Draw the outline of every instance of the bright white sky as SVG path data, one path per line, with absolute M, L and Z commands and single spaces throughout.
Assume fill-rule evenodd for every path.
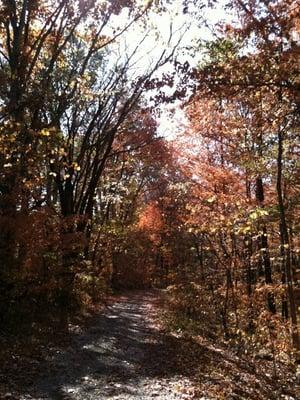
M 212 40 L 218 33 L 216 27 L 219 22 L 228 22 L 233 19 L 225 8 L 227 0 L 219 0 L 217 4 L 214 8 L 210 8 L 206 7 L 200 10 L 200 5 L 204 0 L 197 0 L 198 9 L 194 6 L 188 9 L 186 13 L 183 13 L 183 4 L 182 0 L 173 0 L 168 10 L 160 15 L 152 11 L 148 11 L 145 25 L 142 20 L 139 27 L 135 24 L 116 42 L 114 47 L 115 57 L 112 61 L 113 68 L 116 60 L 122 59 L 131 53 L 139 43 L 137 52 L 131 61 L 131 78 L 142 75 L 156 63 L 164 48 L 168 47 L 172 48 L 184 31 L 184 35 L 177 53 L 178 59 L 182 62 L 188 61 L 190 65 L 196 66 L 202 58 L 201 51 L 193 51 L 186 47 L 193 46 L 197 47 L 200 41 L 205 41 Z M 178 104 L 164 105 L 161 110 L 161 116 L 159 119 L 159 134 L 171 139 L 178 133 L 184 129 L 184 124 L 187 122 L 182 111 Z M 110 37 L 114 29 L 117 31 L 123 26 L 128 23 L 128 14 L 125 10 L 122 14 L 111 19 L 107 32 Z M 172 65 L 166 65 L 160 69 L 160 73 L 170 71 Z M 171 28 L 173 33 L 171 42 L 168 43 Z M 170 89 L 171 93 L 175 89 Z
M 227 23 L 232 21 L 233 17 L 225 7 L 228 0 L 219 0 L 217 4 L 214 8 L 209 8 L 207 7 L 201 10 L 201 17 L 196 19 L 187 15 L 183 15 L 180 11 L 174 21 L 174 25 L 179 25 L 185 22 L 189 25 L 189 28 L 185 34 L 182 43 L 182 47 L 193 45 L 197 46 L 200 41 L 209 41 L 214 39 L 218 34 L 216 26 L 220 23 Z M 159 120 L 159 134 L 162 135 L 168 139 L 174 139 L 178 134 L 184 130 L 188 122 L 183 111 L 180 107 L 180 103 L 176 102 L 175 104 L 163 106 Z M 195 66 L 198 64 L 202 57 L 201 50 L 195 52 L 195 54 L 185 51 L 179 52 L 178 57 L 182 61 L 188 61 L 190 65 Z M 164 16 L 165 20 L 163 26 L 168 26 L 168 16 Z M 182 1 L 177 1 L 177 7 L 182 9 Z

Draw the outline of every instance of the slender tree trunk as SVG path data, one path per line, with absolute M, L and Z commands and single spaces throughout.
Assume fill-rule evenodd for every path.
M 195 244 L 197 256 L 199 262 L 200 270 L 200 274 L 201 280 L 204 284 L 205 281 L 204 266 L 203 246 L 203 239 L 201 236 L 200 242 L 200 246 L 199 244 L 196 237 L 195 238 Z
M 284 139 L 282 131 L 278 131 L 278 143 L 277 166 L 277 181 L 276 185 L 278 204 L 279 213 L 280 219 L 280 229 L 281 251 L 284 256 L 284 269 L 283 274 L 285 277 L 288 298 L 290 307 L 290 311 L 292 326 L 292 333 L 293 345 L 298 351 L 300 348 L 297 320 L 297 309 L 295 300 L 293 284 L 292 279 L 292 270 L 291 257 L 289 235 L 287 223 L 286 218 L 286 214 L 283 196 L 282 183 L 282 171 L 283 149 L 283 145 Z
M 267 230 L 264 222 L 262 228 L 262 233 L 260 237 L 260 249 L 262 253 L 262 268 L 265 279 L 265 283 L 270 286 L 273 282 L 272 277 L 272 270 L 269 252 L 268 240 L 267 235 Z M 256 181 L 256 199 L 261 208 L 264 206 L 264 191 L 263 182 L 261 176 L 257 176 Z M 267 297 L 268 308 L 271 313 L 276 313 L 276 308 L 274 296 L 272 292 L 268 292 Z
M 65 180 L 64 183 L 59 175 L 56 180 L 57 187 L 59 194 L 59 199 L 61 210 L 61 266 L 60 271 L 57 277 L 59 284 L 59 294 L 57 299 L 58 307 L 58 313 L 60 328 L 66 332 L 68 329 L 68 321 L 69 311 L 72 301 L 72 293 L 73 291 L 75 274 L 72 270 L 72 266 L 77 253 L 73 251 L 73 246 L 75 239 L 71 236 L 75 233 L 74 214 L 73 187 L 71 181 L 71 177 Z

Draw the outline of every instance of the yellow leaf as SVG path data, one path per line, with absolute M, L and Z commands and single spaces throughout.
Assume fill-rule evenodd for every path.
M 216 199 L 216 196 L 213 196 L 207 199 L 208 204 L 209 203 L 213 203 Z

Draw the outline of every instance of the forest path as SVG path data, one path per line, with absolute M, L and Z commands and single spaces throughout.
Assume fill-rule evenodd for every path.
M 295 385 L 294 372 L 287 367 L 279 366 L 276 380 L 272 376 L 273 362 L 261 359 L 257 360 L 238 356 L 228 348 L 202 338 L 167 333 L 159 322 L 163 308 L 163 299 L 160 291 L 132 291 L 112 298 L 105 310 L 100 311 L 84 324 L 70 324 L 68 334 L 56 332 L 56 338 L 45 336 L 41 330 L 41 338 L 26 335 L 21 331 L 23 342 L 13 337 L 8 341 L 0 335 L 0 391 L 0 399 L 13 400 L 175 400 L 197 399 L 202 400 L 228 399 L 233 400 L 293 400 L 300 399 L 299 385 Z M 12 342 L 16 348 L 8 346 Z
M 162 400 L 185 399 L 194 398 L 191 391 L 191 384 L 187 375 L 189 371 L 179 371 L 177 339 L 163 333 L 157 322 L 157 318 L 160 307 L 160 296 L 155 290 L 145 292 L 134 292 L 120 296 L 117 301 L 109 305 L 105 311 L 94 318 L 92 324 L 83 332 L 74 333 L 67 347 L 53 355 L 46 366 L 41 363 L 40 367 L 43 371 L 38 379 L 34 378 L 30 386 L 22 390 L 21 399 L 74 400 L 96 400 L 105 399 L 144 400 L 156 398 Z

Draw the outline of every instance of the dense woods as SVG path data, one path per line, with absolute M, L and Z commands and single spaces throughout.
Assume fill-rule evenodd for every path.
M 0 7 L 0 303 L 0 328 L 3 335 L 25 324 L 46 323 L 67 331 L 70 316 L 106 299 L 113 290 L 159 288 L 165 291 L 170 326 L 179 332 L 191 332 L 225 343 L 239 355 L 250 354 L 274 360 L 275 376 L 277 363 L 299 361 L 300 253 L 299 233 L 300 31 L 300 6 L 297 0 L 230 0 L 224 9 L 233 19 L 215 24 L 206 19 L 203 10 L 221 7 L 221 1 L 181 2 L 174 22 L 164 32 L 153 22 L 168 15 L 175 2 L 60 0 L 2 0 Z M 179 113 L 183 118 L 171 136 L 167 123 Z M 184 34 L 195 29 L 195 40 L 187 45 Z M 209 26 L 210 34 L 202 39 L 199 29 Z M 179 12 L 186 23 L 176 27 Z
M 171 59 L 176 46 L 165 48 L 147 60 L 147 65 L 138 65 L 142 44 L 150 33 L 146 30 L 140 41 L 132 46 L 118 39 L 134 25 L 137 32 L 147 22 L 145 18 L 149 7 L 140 7 L 134 3 L 106 2 L 21 2 L 9 1 L 3 3 L 1 11 L 2 31 L 1 70 L 2 92 L 1 127 L 1 311 L 3 320 L 7 315 L 37 306 L 57 306 L 68 309 L 75 300 L 75 292 L 86 285 L 99 296 L 109 272 L 112 255 L 114 232 L 132 220 L 133 209 L 140 192 L 149 179 L 142 149 L 149 144 L 149 153 L 155 136 L 155 122 L 142 95 L 144 89 L 157 69 Z M 99 250 L 102 245 L 106 251 Z

